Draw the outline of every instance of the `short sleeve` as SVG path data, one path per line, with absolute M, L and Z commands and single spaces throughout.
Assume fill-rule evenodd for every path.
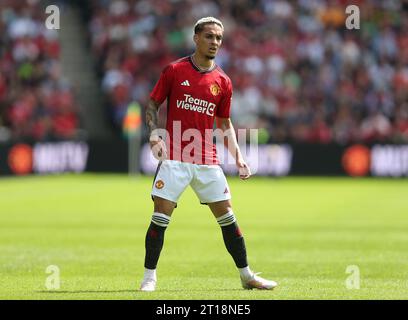
M 169 65 L 165 68 L 164 68 L 158 81 L 152 91 L 150 95 L 150 98 L 159 103 L 162 104 L 169 94 L 173 80 L 174 73 L 172 65 Z
M 216 116 L 222 118 L 229 118 L 230 116 L 230 112 L 232 96 L 232 92 L 233 92 L 231 80 L 228 80 L 225 91 L 224 90 L 223 96 L 221 100 L 220 105 L 216 112 Z

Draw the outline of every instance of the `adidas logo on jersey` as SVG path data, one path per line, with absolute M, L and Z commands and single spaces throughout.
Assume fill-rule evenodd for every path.
M 190 81 L 186 80 L 182 82 L 181 85 L 184 86 L 190 86 L 189 82 Z

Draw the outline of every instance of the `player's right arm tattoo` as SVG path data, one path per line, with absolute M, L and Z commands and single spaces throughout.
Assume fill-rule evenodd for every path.
M 160 104 L 151 99 L 149 99 L 149 100 L 146 111 L 146 123 L 149 128 L 149 134 L 151 134 L 153 130 L 157 129 L 158 127 L 158 112 L 160 105 Z

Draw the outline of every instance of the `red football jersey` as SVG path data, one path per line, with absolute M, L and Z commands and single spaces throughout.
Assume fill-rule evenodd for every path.
M 166 143 L 168 147 L 168 159 L 199 164 L 219 164 L 216 152 L 216 147 L 213 141 L 213 129 L 215 116 L 229 119 L 232 94 L 232 84 L 230 78 L 215 64 L 209 71 L 201 71 L 194 63 L 190 56 L 171 63 L 163 69 L 159 80 L 150 95 L 151 99 L 161 104 L 167 97 L 167 117 L 166 128 L 167 132 Z

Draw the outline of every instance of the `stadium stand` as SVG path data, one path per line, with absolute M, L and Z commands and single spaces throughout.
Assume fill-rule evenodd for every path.
M 92 51 L 98 62 L 102 88 L 108 97 L 112 122 L 119 128 L 129 103 L 134 100 L 146 105 L 148 94 L 166 63 L 193 52 L 192 27 L 198 18 L 212 15 L 220 18 L 225 26 L 225 41 L 216 61 L 232 79 L 234 86 L 232 117 L 237 128 L 262 128 L 264 141 L 275 142 L 346 143 L 379 141 L 408 142 L 408 6 L 402 1 L 352 1 L 360 7 L 361 17 L 361 30 L 346 30 L 345 25 L 346 15 L 344 9 L 349 2 L 340 0 L 276 1 L 262 0 L 242 1 L 180 0 L 176 1 L 90 0 L 91 14 L 89 26 Z
M 45 12 L 38 1 L 23 1 L 1 0 L 0 6 L 0 141 L 17 140 L 33 140 L 37 141 L 73 139 L 83 135 L 77 102 L 70 84 L 61 72 L 60 57 L 60 46 L 57 31 L 45 28 Z
M 136 101 L 145 106 L 150 91 L 164 66 L 169 62 L 193 53 L 192 26 L 198 18 L 210 15 L 219 17 L 226 27 L 224 44 L 216 61 L 232 79 L 234 86 L 232 117 L 236 128 L 261 128 L 261 142 L 351 143 L 356 142 L 408 142 L 408 6 L 403 0 L 387 1 L 353 1 L 361 10 L 361 30 L 347 30 L 344 24 L 346 17 L 344 9 L 349 2 L 345 0 L 280 1 L 260 0 L 243 1 L 181 0 L 170 1 L 124 0 L 72 1 L 79 6 L 88 20 L 88 37 L 100 80 L 99 89 L 105 93 L 109 104 L 107 111 L 113 126 L 119 135 L 128 105 Z M 56 31 L 47 30 L 43 23 L 45 15 L 37 0 L 2 0 L 0 6 L 0 141 L 24 139 L 42 140 L 75 138 L 84 134 L 82 116 L 92 114 L 88 119 L 97 119 L 95 109 L 88 108 L 80 115 L 79 102 L 61 67 L 61 42 Z M 166 109 L 162 107 L 160 119 L 164 119 Z M 92 83 L 81 95 L 91 91 Z M 103 108 L 103 103 L 98 102 L 96 107 Z

